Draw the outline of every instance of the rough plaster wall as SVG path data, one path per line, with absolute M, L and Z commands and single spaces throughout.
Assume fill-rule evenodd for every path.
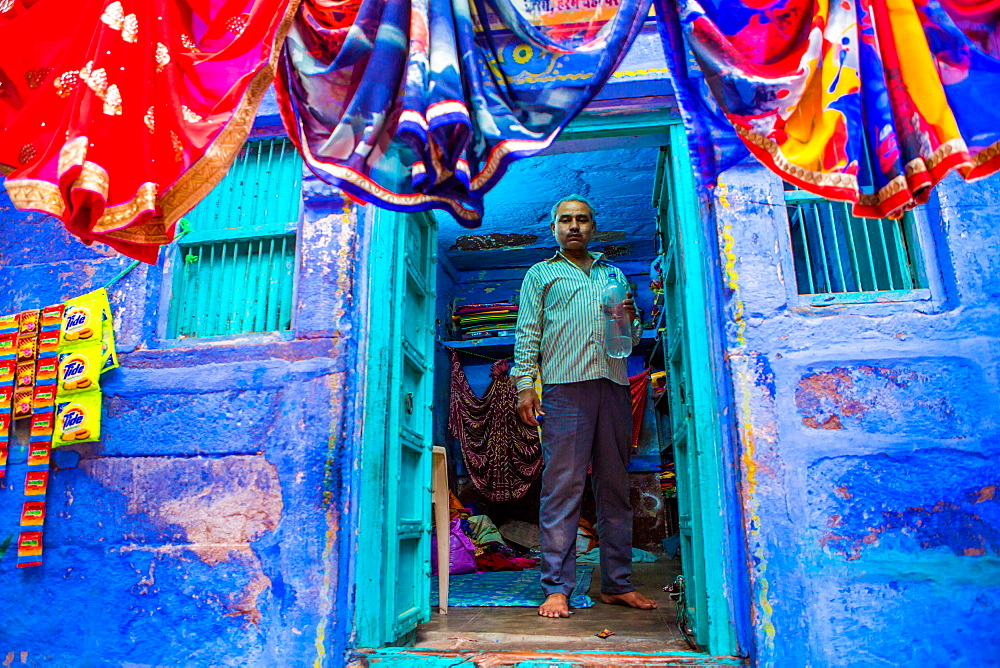
M 0 627 L 0 655 L 31 665 L 291 665 L 324 657 L 336 665 L 347 641 L 346 600 L 338 559 L 340 514 L 345 505 L 344 467 L 349 468 L 356 421 L 353 416 L 355 333 L 352 309 L 356 222 L 351 207 L 326 187 L 306 179 L 294 333 L 247 335 L 212 341 L 170 342 L 160 337 L 168 296 L 170 253 L 157 266 L 140 266 L 110 290 L 122 367 L 104 375 L 104 433 L 101 442 L 58 450 L 50 480 L 43 567 L 16 570 L 13 549 L 1 561 L 0 606 L 9 611 Z M 126 259 L 101 246 L 87 247 L 70 238 L 53 218 L 13 211 L 5 198 L 0 205 L 0 313 L 46 305 L 100 286 L 128 264 Z M 21 501 L 20 485 L 0 490 L 0 527 L 16 527 Z M 12 478 L 24 475 L 16 460 L 9 470 Z
M 1000 499 L 995 494 L 1000 477 L 1000 342 L 994 323 L 1000 314 L 1000 243 L 993 214 L 1000 203 L 1000 181 L 994 178 L 971 186 L 949 178 L 927 205 L 922 249 L 941 270 L 931 280 L 936 299 L 924 303 L 815 308 L 797 305 L 779 181 L 760 167 L 742 166 L 725 173 L 715 199 L 728 310 L 727 344 L 742 451 L 741 479 L 758 658 L 761 665 L 993 665 L 1000 654 L 1000 638 L 993 629 L 1000 609 Z

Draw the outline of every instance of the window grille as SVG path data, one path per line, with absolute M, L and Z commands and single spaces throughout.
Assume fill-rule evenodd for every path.
M 916 248 L 912 214 L 908 212 L 899 220 L 858 218 L 852 215 L 850 204 L 827 200 L 819 196 L 797 190 L 786 184 L 785 196 L 798 293 L 804 295 L 829 295 L 840 301 L 868 301 L 871 293 L 894 294 L 900 297 L 926 287 Z
M 217 336 L 290 329 L 296 249 L 296 234 L 301 192 L 301 162 L 292 144 L 286 139 L 247 142 L 225 179 L 190 213 L 191 231 L 180 240 L 167 336 L 174 338 Z

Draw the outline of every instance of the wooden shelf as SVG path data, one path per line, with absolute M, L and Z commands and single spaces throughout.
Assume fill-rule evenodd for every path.
M 497 357 L 508 356 L 513 355 L 513 351 L 515 336 L 501 336 L 499 337 L 488 337 L 466 340 L 440 341 L 443 346 L 461 351 L 464 350 L 475 353 Z

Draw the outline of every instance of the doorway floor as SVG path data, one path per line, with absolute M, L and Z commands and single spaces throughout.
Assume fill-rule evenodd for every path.
M 651 563 L 639 563 L 633 565 L 633 580 L 636 590 L 657 601 L 659 607 L 653 612 L 603 604 L 598 600 L 600 579 L 599 566 L 593 573 L 590 595 L 596 603 L 590 608 L 576 610 L 569 619 L 549 619 L 538 616 L 536 608 L 490 607 L 450 608 L 447 615 L 441 615 L 435 610 L 430 621 L 418 627 L 415 648 L 467 650 L 610 650 L 644 652 L 691 651 L 677 629 L 674 605 L 662 588 L 672 583 L 680 571 L 680 560 L 661 560 Z M 595 635 L 606 628 L 615 634 L 603 639 Z

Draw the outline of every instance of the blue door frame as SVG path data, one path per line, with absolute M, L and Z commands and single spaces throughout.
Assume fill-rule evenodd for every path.
M 696 192 L 683 128 L 677 119 L 664 120 L 666 110 L 626 116 L 581 116 L 563 134 L 561 139 L 598 138 L 632 137 L 638 135 L 667 135 L 673 147 L 684 146 L 684 151 L 676 151 L 680 182 L 687 185 L 678 191 L 684 234 L 683 254 L 689 261 L 687 289 L 702 315 L 691 322 L 702 344 L 692 357 L 692 376 L 696 402 L 700 464 L 698 472 L 701 525 L 696 528 L 710 544 L 702 540 L 704 565 L 701 578 L 705 585 L 706 625 L 696 630 L 700 646 L 710 655 L 748 656 L 753 653 L 750 644 L 750 605 L 741 506 L 737 489 L 737 442 L 732 419 L 729 375 L 724 361 L 722 279 L 715 220 L 708 200 Z M 342 544 L 350 552 L 342 556 L 345 577 L 352 577 L 352 646 L 374 648 L 398 641 L 386 620 L 385 606 L 378 594 L 377 579 L 387 577 L 379 562 L 387 537 L 378 517 L 363 517 L 358 508 L 385 493 L 385 471 L 372 436 L 380 427 L 367 416 L 382 414 L 388 394 L 377 390 L 378 382 L 368 378 L 373 393 L 366 392 L 364 433 L 352 497 L 361 502 L 349 511 L 343 529 L 353 534 Z M 368 343 L 359 350 L 359 373 L 378 373 L 380 355 L 389 355 L 385 306 L 377 297 L 380 286 L 389 285 L 394 262 L 386 255 L 386 227 L 371 224 L 360 225 L 362 258 L 368 278 L 358 289 L 366 292 L 356 303 L 367 304 L 367 314 L 361 317 Z M 427 491 L 429 509 L 429 468 L 426 478 L 409 483 Z M 426 567 L 418 563 L 412 572 L 421 573 Z

